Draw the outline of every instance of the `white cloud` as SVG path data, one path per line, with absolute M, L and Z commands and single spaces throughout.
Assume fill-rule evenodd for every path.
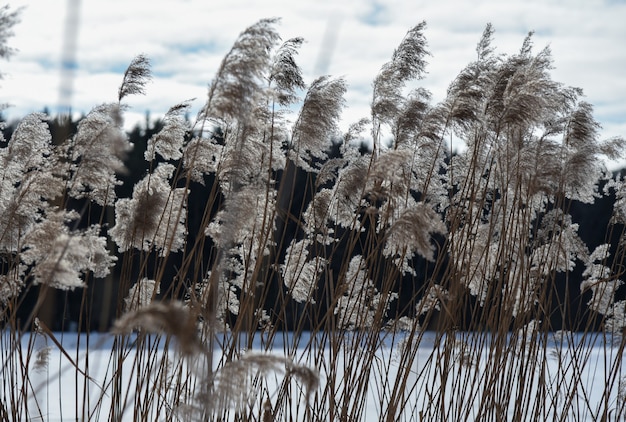
M 321 71 L 346 78 L 349 84 L 348 107 L 344 114 L 345 125 L 368 114 L 372 81 L 382 64 L 386 62 L 408 29 L 423 20 L 427 21 L 426 35 L 432 55 L 429 59 L 428 75 L 421 83 L 433 92 L 433 101 L 441 101 L 449 84 L 463 66 L 475 57 L 475 46 L 487 22 L 494 24 L 496 50 L 503 53 L 516 53 L 528 31 L 536 30 L 534 40 L 537 50 L 549 44 L 553 54 L 555 80 L 583 88 L 589 102 L 596 105 L 596 115 L 604 127 L 602 136 L 626 135 L 626 81 L 622 73 L 626 65 L 626 51 L 623 47 L 626 31 L 622 18 L 626 15 L 626 3 L 599 0 L 551 1 L 527 0 L 506 1 L 486 0 L 467 2 L 456 0 L 428 1 L 384 0 L 306 1 L 266 0 L 262 2 L 241 0 L 210 2 L 203 0 L 106 0 L 81 0 L 77 55 L 78 70 L 74 85 L 73 109 L 84 112 L 102 102 L 115 100 L 123 70 L 136 54 L 145 53 L 152 59 L 155 79 L 148 87 L 147 96 L 132 99 L 128 120 L 135 115 L 142 121 L 146 110 L 157 116 L 176 103 L 196 97 L 195 108 L 199 108 L 206 93 L 206 88 L 224 55 L 242 30 L 262 17 L 282 17 L 280 32 L 284 39 L 301 35 L 307 40 L 297 57 L 309 82 Z M 0 81 L 0 101 L 15 105 L 3 114 L 11 118 L 48 107 L 55 111 L 58 98 L 59 72 L 65 11 L 58 0 L 15 0 L 11 7 L 27 6 L 9 44 L 20 50 L 10 61 L 0 63 L 5 78 Z M 330 56 L 325 63 L 319 56 L 325 50 Z M 333 35 L 329 44 L 324 36 L 329 33 Z

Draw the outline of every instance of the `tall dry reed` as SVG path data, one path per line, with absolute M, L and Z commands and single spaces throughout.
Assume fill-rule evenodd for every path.
M 625 242 L 603 244 L 590 251 L 568 211 L 573 201 L 591 203 L 610 192 L 617 196 L 610 231 L 622 230 L 625 220 L 623 180 L 608 176 L 602 160 L 623 155 L 624 139 L 599 140 L 591 105 L 581 99 L 582 91 L 552 81 L 550 49 L 534 51 L 530 34 L 515 55 L 497 54 L 492 44 L 494 29 L 488 24 L 476 48 L 476 58 L 451 83 L 444 101 L 433 105 L 430 93 L 418 84 L 426 73 L 428 53 L 424 22 L 411 29 L 373 81 L 371 114 L 341 133 L 338 125 L 347 88 L 345 80 L 323 75 L 307 85 L 295 60 L 303 39 L 280 40 L 275 19 L 265 19 L 242 32 L 211 80 L 204 106 L 192 123 L 185 118 L 188 101 L 170 108 L 144 151 L 148 172 L 129 189 L 130 197 L 118 196 L 130 144 L 122 128 L 126 97 L 143 93 L 151 76 L 149 58 L 139 55 L 124 74 L 117 103 L 98 105 L 79 123 L 75 134 L 53 144 L 48 115 L 27 115 L 1 149 L 0 236 L 1 359 L 0 420 L 46 419 L 46 410 L 36 404 L 42 387 L 33 378 L 53 349 L 59 349 L 78 385 L 71 419 L 316 421 L 407 420 L 615 420 L 624 415 L 624 378 L 621 363 L 626 302 L 616 299 Z M 93 379 L 94 364 L 78 345 L 72 350 L 37 317 L 54 289 L 73 291 L 96 282 L 115 286 L 115 320 L 103 379 Z M 585 378 L 591 365 L 588 344 L 603 341 L 605 385 L 600 404 L 592 404 Z M 577 268 L 584 268 L 578 288 L 590 298 L 585 315 L 572 315 L 557 286 Z M 85 293 L 78 328 L 87 349 L 100 347 L 88 325 L 97 307 Z M 7 56 L 6 37 L 18 17 L 4 8 L 0 20 L 0 55 Z M 23 297 L 38 286 L 35 306 L 23 314 Z M 200 191 L 203 209 L 189 205 Z M 462 151 L 452 151 L 452 140 L 464 143 Z M 371 141 L 370 151 L 359 147 L 362 141 Z

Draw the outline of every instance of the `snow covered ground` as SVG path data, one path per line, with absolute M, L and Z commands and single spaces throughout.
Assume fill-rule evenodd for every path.
M 41 335 L 22 338 L 22 357 L 31 349 L 32 356 L 21 369 L 14 355 L 2 349 L 4 369 L 0 389 L 0 398 L 5 405 L 19 396 L 16 392 L 24 388 L 29 389 L 28 415 L 22 414 L 23 420 L 61 421 L 66 420 L 109 420 L 112 398 L 121 391 L 126 400 L 116 400 L 121 403 L 116 409 L 122 420 L 134 420 L 138 396 L 146 404 L 147 420 L 160 420 L 170 411 L 166 397 L 149 398 L 148 391 L 165 378 L 157 376 L 188 364 L 178 353 L 167 352 L 163 339 L 145 344 L 152 358 L 145 360 L 136 355 L 136 347 L 131 342 L 117 349 L 121 352 L 117 355 L 111 353 L 116 347 L 113 336 L 93 333 L 89 338 L 70 333 L 55 333 L 55 340 Z M 501 368 L 504 382 L 510 382 L 510 397 L 516 397 L 519 386 L 531 390 L 523 393 L 530 406 L 534 404 L 535 395 L 540 393 L 547 397 L 543 415 L 546 421 L 566 415 L 565 420 L 595 420 L 604 409 L 611 409 L 611 415 L 617 415 L 623 406 L 626 379 L 620 365 L 624 353 L 617 344 L 609 344 L 600 337 L 593 338 L 574 335 L 569 340 L 569 347 L 551 339 L 536 359 L 521 353 Z M 418 420 L 428 416 L 430 401 L 438 394 L 444 394 L 451 407 L 449 418 L 478 414 L 487 374 L 495 370 L 488 350 L 477 353 L 469 335 L 459 342 L 458 350 L 451 355 L 452 363 L 445 377 L 433 362 L 434 334 L 427 333 L 421 341 L 407 380 L 415 388 L 407 392 L 406 404 L 397 420 Z M 378 421 L 381 417 L 381 404 L 388 400 L 389 390 L 400 369 L 399 344 L 397 340 L 378 350 L 375 361 L 380 363 L 370 374 L 372 380 L 364 415 L 365 421 Z M 344 352 L 331 367 L 320 368 L 320 389 L 326 388 L 329 374 L 346 364 L 346 359 L 353 359 L 353 354 Z M 267 376 L 264 391 L 274 398 L 282 379 L 280 374 Z M 310 339 L 300 337 L 296 358 L 301 363 L 312 362 L 304 347 Z M 283 345 L 281 339 L 274 342 L 272 355 L 283 356 L 290 340 L 286 337 Z M 27 371 L 31 383 L 23 386 L 21 372 Z M 161 385 L 159 390 L 170 394 L 173 385 Z M 253 349 L 261 352 L 262 344 L 256 340 Z M 54 341 L 62 343 L 65 353 L 61 353 Z M 112 376 L 119 369 L 124 375 L 118 379 Z M 338 393 L 353 386 L 336 387 Z M 255 399 L 259 408 L 265 398 Z M 334 373 L 337 380 L 343 375 Z M 2 345 L 10 344 L 4 338 Z M 324 356 L 331 357 L 327 349 Z M 524 365 L 516 364 L 520 358 Z M 193 400 L 193 390 L 188 399 Z M 568 406 L 573 410 L 563 411 Z

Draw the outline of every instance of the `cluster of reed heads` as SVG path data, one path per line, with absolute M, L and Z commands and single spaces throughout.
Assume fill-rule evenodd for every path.
M 265 19 L 243 30 L 217 70 L 196 120 L 187 120 L 188 102 L 173 106 L 163 118 L 161 130 L 149 139 L 144 154 L 149 170 L 125 198 L 118 194 L 131 143 L 123 129 L 124 99 L 142 93 L 151 77 L 149 58 L 137 55 L 123 75 L 117 102 L 96 106 L 62 142 L 53 142 L 47 114 L 28 114 L 0 149 L 0 293 L 1 345 L 0 420 L 37 417 L 29 401 L 38 393 L 31 376 L 50 350 L 38 350 L 33 339 L 43 336 L 68 360 L 82 388 L 77 389 L 76 417 L 145 420 L 366 420 L 553 420 L 624 417 L 621 332 L 626 325 L 626 301 L 618 300 L 625 239 L 588 249 L 568 211 L 573 202 L 590 203 L 605 195 L 615 195 L 610 238 L 626 224 L 626 184 L 605 170 L 605 160 L 623 157 L 625 139 L 599 140 L 599 126 L 580 90 L 552 81 L 550 49 L 534 52 L 531 33 L 515 55 L 497 54 L 492 46 L 493 28 L 488 24 L 476 48 L 476 56 L 450 84 L 445 100 L 433 105 L 430 93 L 418 85 L 426 71 L 428 54 L 424 22 L 411 29 L 373 80 L 371 114 L 341 133 L 338 125 L 348 84 L 344 79 L 322 76 L 306 84 L 296 60 L 303 39 L 280 40 L 275 19 Z M 52 290 L 84 291 L 78 330 L 87 346 L 96 347 L 87 327 L 94 300 L 85 287 L 98 283 L 114 283 L 112 343 L 105 382 L 96 389 L 83 349 L 70 350 L 36 317 Z M 590 404 L 582 375 L 593 340 L 604 340 L 606 387 L 599 404 Z M 577 291 L 583 315 L 572 315 L 559 283 Z M 200 190 L 205 197 L 204 209 L 188 207 L 190 197 Z M 23 296 L 37 289 L 38 301 L 24 313 Z M 582 279 L 572 281 L 567 275 L 583 267 Z M 550 358 L 558 360 L 556 373 L 550 373 Z

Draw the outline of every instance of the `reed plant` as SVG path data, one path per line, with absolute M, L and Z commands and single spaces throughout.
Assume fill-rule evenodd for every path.
M 55 365 L 47 360 L 56 349 L 75 381 L 73 410 L 63 418 L 75 420 L 393 421 L 614 420 L 624 417 L 623 336 L 626 302 L 618 299 L 626 217 L 624 181 L 606 171 L 603 160 L 623 157 L 624 138 L 599 140 L 599 126 L 581 91 L 552 80 L 550 49 L 534 50 L 530 33 L 516 54 L 495 53 L 493 27 L 487 25 L 476 47 L 476 56 L 451 83 L 444 100 L 436 104 L 419 82 L 425 76 L 429 55 L 423 22 L 410 29 L 373 81 L 371 113 L 342 133 L 338 125 L 348 85 L 344 79 L 324 75 L 306 84 L 296 60 L 303 39 L 280 40 L 276 19 L 262 19 L 242 32 L 217 69 L 198 116 L 188 121 L 189 101 L 171 107 L 141 153 L 148 171 L 130 187 L 121 183 L 133 147 L 122 127 L 127 96 L 143 94 L 151 75 L 149 58 L 137 55 L 123 75 L 117 102 L 96 106 L 67 138 L 52 143 L 49 115 L 28 114 L 0 149 L 0 317 L 3 329 L 0 339 L 0 420 L 47 420 L 47 410 L 63 403 L 42 404 L 41 391 L 55 386 L 37 381 L 38 370 Z M 57 289 L 82 292 L 78 342 L 73 349 L 39 317 L 46 300 Z M 580 238 L 569 209 L 574 202 L 590 204 L 608 194 L 616 196 L 607 242 L 591 249 Z M 96 284 L 111 286 L 114 322 L 104 338 L 89 329 L 99 306 L 87 287 Z M 106 339 L 108 362 L 93 362 L 85 351 L 100 347 Z M 574 291 L 580 312 L 573 313 L 559 283 Z M 589 391 L 589 378 L 603 375 L 604 392 Z M 16 19 L 4 8 L 0 38 Z M 602 362 L 591 360 L 590 346 L 601 344 Z M 34 306 L 24 310 L 24 296 L 37 291 Z

